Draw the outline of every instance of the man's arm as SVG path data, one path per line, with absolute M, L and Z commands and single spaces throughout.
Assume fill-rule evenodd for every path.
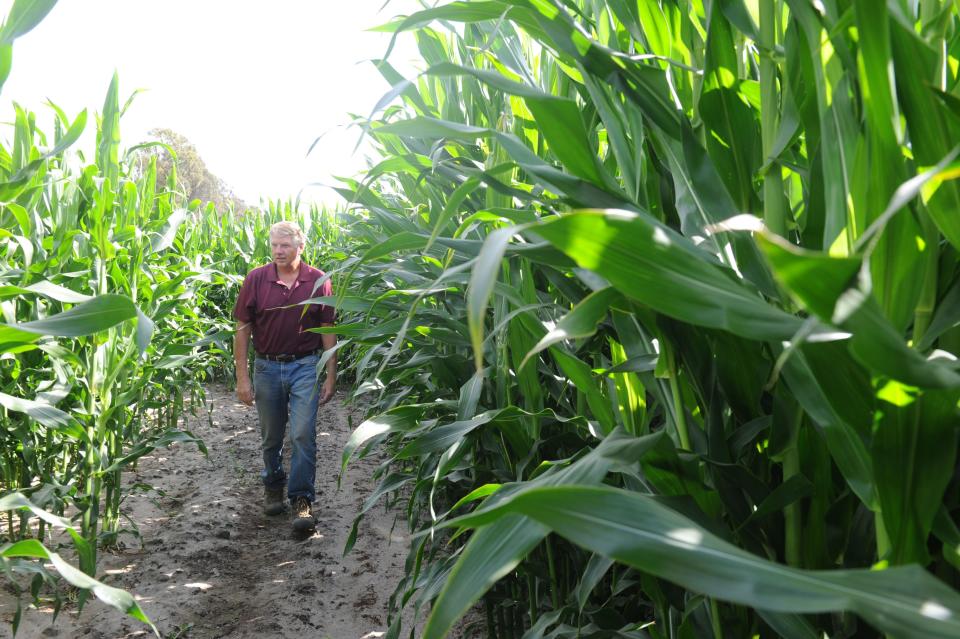
M 234 353 L 237 387 L 237 397 L 243 403 L 249 406 L 253 406 L 253 389 L 249 374 L 248 356 L 250 339 L 252 335 L 252 324 L 248 322 L 238 322 L 234 340 Z
M 332 399 L 336 391 L 337 359 L 336 352 L 332 352 L 325 365 L 326 377 L 322 389 L 320 399 L 320 404 L 324 404 Z M 335 347 L 337 343 L 337 338 L 335 334 L 329 333 L 322 333 L 321 338 L 324 351 L 329 351 Z M 334 325 L 329 323 L 325 323 L 320 326 L 331 327 Z

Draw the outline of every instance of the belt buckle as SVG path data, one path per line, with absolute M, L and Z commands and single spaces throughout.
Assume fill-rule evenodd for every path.
M 277 361 L 284 363 L 295 361 L 298 357 L 294 354 L 281 354 L 276 357 Z

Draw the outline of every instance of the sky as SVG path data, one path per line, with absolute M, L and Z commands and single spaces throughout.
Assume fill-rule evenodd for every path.
M 414 0 L 151 0 L 60 0 L 43 22 L 14 43 L 12 71 L 0 95 L 0 122 L 12 121 L 12 100 L 35 112 L 42 130 L 52 131 L 53 115 L 44 102 L 51 100 L 73 117 L 84 108 L 99 113 L 114 70 L 119 74 L 121 105 L 134 90 L 142 88 L 121 123 L 122 147 L 132 146 L 145 139 L 150 128 L 169 128 L 192 141 L 210 170 L 250 205 L 264 198 L 296 198 L 333 204 L 340 200 L 333 191 L 310 183 L 333 184 L 335 175 L 353 176 L 365 166 L 363 150 L 353 153 L 360 133 L 356 127 L 348 128 L 351 113 L 367 116 L 390 87 L 368 60 L 384 55 L 391 35 L 367 31 L 400 14 L 408 14 L 422 7 Z M 420 69 L 412 36 L 402 33 L 389 61 L 409 77 Z M 81 141 L 87 158 L 92 157 L 93 136 Z M 4 16 L 12 2 L 0 1 Z M 307 158 L 307 150 L 319 136 L 320 140 Z M 91 116 L 87 129 L 95 129 Z

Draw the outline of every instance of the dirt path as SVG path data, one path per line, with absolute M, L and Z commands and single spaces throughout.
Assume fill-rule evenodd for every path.
M 107 582 L 132 591 L 165 638 L 267 638 L 372 639 L 387 631 L 387 599 L 401 576 L 406 550 L 402 522 L 391 535 L 395 516 L 377 507 L 363 521 L 355 550 L 345 558 L 341 556 L 353 519 L 374 486 L 370 479 L 374 461 L 352 463 L 341 490 L 335 486 L 341 451 L 349 435 L 347 409 L 337 399 L 320 409 L 318 432 L 318 532 L 305 540 L 292 537 L 289 515 L 269 518 L 261 514 L 260 453 L 255 411 L 238 403 L 223 387 L 210 387 L 207 400 L 213 402 L 212 426 L 204 415 L 191 421 L 190 428 L 207 443 L 210 457 L 204 458 L 193 445 L 174 446 L 144 458 L 129 481 L 151 485 L 157 490 L 132 494 L 125 503 L 125 511 L 142 533 L 143 546 L 132 536 L 125 536 L 126 549 L 101 554 L 100 569 Z M 94 600 L 79 615 L 68 609 L 51 625 L 51 610 L 25 609 L 18 638 L 67 637 L 106 639 L 150 636 L 145 626 Z M 0 592 L 0 637 L 9 635 L 14 606 L 8 595 Z M 361 416 L 354 412 L 354 426 Z

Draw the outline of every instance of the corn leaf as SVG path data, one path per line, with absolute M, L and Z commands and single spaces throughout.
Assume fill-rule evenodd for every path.
M 768 304 L 699 251 L 690 241 L 645 215 L 611 211 L 581 211 L 542 223 L 531 229 L 568 255 L 582 267 L 596 271 L 625 295 L 667 315 L 696 325 L 722 329 L 747 338 L 787 340 L 800 328 L 800 320 Z
M 13 325 L 0 325 L 0 342 L 4 341 L 5 333 L 12 335 L 23 332 L 39 335 L 70 337 L 78 337 L 100 332 L 123 322 L 137 317 L 138 309 L 128 297 L 117 295 L 100 295 L 61 313 L 39 320 Z
M 927 636 L 947 639 L 960 631 L 960 596 L 916 565 L 879 571 L 856 570 L 804 571 L 779 565 L 749 553 L 721 539 L 685 517 L 645 495 L 607 487 L 555 486 L 526 489 L 501 500 L 498 504 L 475 515 L 464 516 L 446 524 L 479 526 L 507 517 L 526 516 L 587 549 L 718 599 L 775 611 L 799 613 L 814 613 L 848 610 L 856 612 L 880 630 L 894 634 L 922 632 Z

